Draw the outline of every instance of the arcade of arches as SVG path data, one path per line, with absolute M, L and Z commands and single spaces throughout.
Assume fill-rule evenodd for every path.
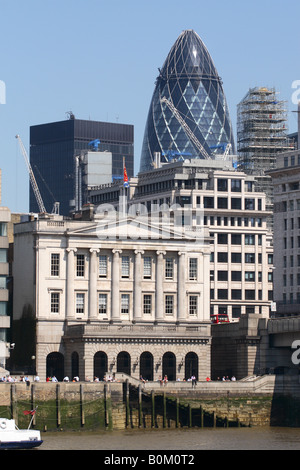
M 180 378 L 187 380 L 193 375 L 198 379 L 199 377 L 199 356 L 194 352 L 188 352 L 182 359 L 178 360 L 173 352 L 165 352 L 162 356 L 158 363 L 155 363 L 152 353 L 145 351 L 137 357 L 132 357 L 128 352 L 124 351 L 119 352 L 113 360 L 113 363 L 109 363 L 108 356 L 104 351 L 99 351 L 94 354 L 93 361 L 93 375 L 88 378 L 92 380 L 96 377 L 102 381 L 106 373 L 110 374 L 112 371 L 121 372 L 151 381 L 156 380 L 157 372 L 159 372 L 159 376 L 163 377 L 167 376 L 169 381 L 174 381 Z M 63 354 L 58 352 L 53 352 L 47 355 L 46 364 L 46 376 L 49 377 L 55 376 L 61 382 L 65 375 L 71 375 L 70 379 L 78 375 L 80 379 L 87 379 L 80 376 L 79 363 L 79 355 L 76 351 L 71 354 L 71 365 L 66 371 L 65 362 L 65 358 Z

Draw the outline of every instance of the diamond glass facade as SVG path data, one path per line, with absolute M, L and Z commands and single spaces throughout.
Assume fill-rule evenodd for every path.
M 235 153 L 235 146 L 229 113 L 221 81 L 210 55 L 206 47 L 198 35 L 192 30 L 187 30 L 181 34 L 171 49 L 157 79 L 150 107 L 145 130 L 140 166 L 140 171 L 146 171 L 154 167 L 154 152 L 161 152 L 163 162 L 169 161 L 173 158 L 205 158 L 214 157 L 215 153 L 224 153 L 227 145 L 231 143 L 230 154 Z

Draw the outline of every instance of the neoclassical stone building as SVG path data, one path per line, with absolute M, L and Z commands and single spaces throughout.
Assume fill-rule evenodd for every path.
M 67 219 L 57 215 L 46 215 L 15 226 L 13 275 L 14 279 L 14 320 L 20 319 L 25 305 L 31 305 L 36 319 L 36 370 L 43 381 L 49 375 L 55 375 L 60 381 L 66 375 L 71 378 L 78 375 L 81 380 L 97 378 L 102 379 L 105 373 L 125 372 L 137 378 L 141 376 L 150 380 L 156 380 L 161 376 L 167 375 L 169 380 L 182 380 L 194 374 L 201 380 L 210 374 L 210 359 L 211 333 L 209 300 L 210 290 L 210 245 L 207 229 L 185 232 L 185 228 L 174 226 L 171 218 L 164 219 L 161 213 L 155 223 L 146 216 L 141 218 L 112 210 L 94 214 L 93 207 L 89 205 L 77 218 Z

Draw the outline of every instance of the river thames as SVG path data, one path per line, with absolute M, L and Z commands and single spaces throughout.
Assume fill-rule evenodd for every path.
M 171 429 L 161 430 L 157 429 L 149 430 L 142 429 L 118 431 L 88 432 L 51 432 L 42 433 L 43 444 L 36 450 L 83 450 L 128 451 L 132 450 L 141 451 L 153 450 L 160 451 L 174 451 L 229 450 L 300 450 L 300 428 L 260 427 L 251 428 L 193 428 Z

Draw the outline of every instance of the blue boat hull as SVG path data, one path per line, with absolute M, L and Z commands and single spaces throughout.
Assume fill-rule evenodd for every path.
M 19 441 L 5 442 L 1 442 L 0 445 L 0 450 L 21 449 L 31 449 L 37 447 L 38 447 L 44 442 L 41 440 L 34 440 L 30 441 Z

